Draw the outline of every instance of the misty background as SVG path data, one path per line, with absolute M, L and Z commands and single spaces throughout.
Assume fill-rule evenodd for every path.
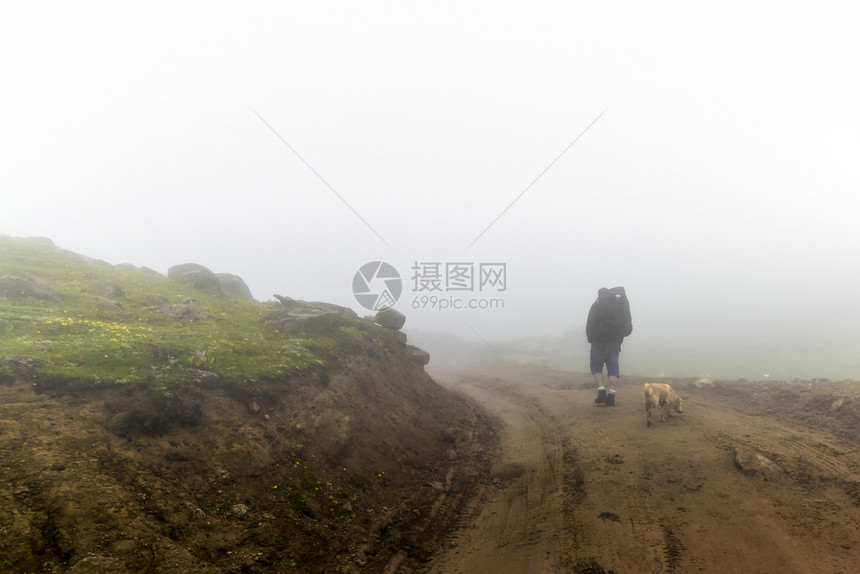
M 48 237 L 61 247 L 113 263 L 127 262 L 161 271 L 186 261 L 242 276 L 260 301 L 279 294 L 346 305 L 365 315 L 352 293 L 354 273 L 368 261 L 386 261 L 400 271 L 404 289 L 396 307 L 406 314 L 413 339 L 429 347 L 447 348 L 433 333 L 447 332 L 507 356 L 517 344 L 548 361 L 586 370 L 585 317 L 599 287 L 626 286 L 635 330 L 623 346 L 622 373 L 751 377 L 860 377 L 860 269 L 857 264 L 860 151 L 859 5 L 851 2 L 721 2 L 578 3 L 220 2 L 77 3 L 12 1 L 0 8 L 0 234 Z M 469 294 L 502 298 L 504 309 L 445 311 L 417 308 L 411 270 L 415 263 L 505 263 L 505 292 Z

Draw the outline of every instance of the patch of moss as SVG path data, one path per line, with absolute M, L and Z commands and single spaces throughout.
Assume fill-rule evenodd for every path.
M 353 486 L 361 490 L 366 490 L 371 485 L 370 481 L 367 476 L 361 473 L 356 472 L 352 474 L 348 477 L 348 483 Z
M 293 505 L 301 512 L 306 513 L 309 511 L 309 504 L 306 495 L 300 490 L 290 490 L 288 498 Z
M 358 495 L 351 491 L 341 490 L 336 491 L 334 496 L 340 499 L 347 500 L 351 502 L 356 502 L 358 499 Z

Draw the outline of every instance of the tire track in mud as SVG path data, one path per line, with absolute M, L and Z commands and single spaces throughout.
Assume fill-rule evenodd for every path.
M 687 549 L 677 538 L 671 528 L 664 526 L 663 531 L 664 540 L 663 547 L 663 556 L 666 568 L 666 572 L 672 574 L 676 572 L 680 564 L 681 558 Z
M 521 437 L 514 427 L 536 429 L 543 461 L 526 472 L 531 475 L 525 488 L 529 505 L 550 503 L 553 509 L 562 511 L 554 522 L 558 529 L 557 540 L 548 546 L 543 528 L 537 537 L 532 529 L 521 543 L 513 545 L 520 553 L 520 557 L 474 570 L 475 564 L 453 572 L 565 572 L 603 574 L 613 571 L 612 564 L 636 563 L 644 566 L 639 572 L 683 572 L 681 565 L 686 547 L 675 534 L 675 526 L 663 516 L 658 524 L 648 504 L 651 477 L 660 474 L 659 463 L 645 463 L 618 452 L 619 432 L 604 415 L 625 411 L 639 413 L 638 401 L 618 410 L 595 409 L 589 400 L 586 406 L 572 403 L 569 390 L 557 393 L 558 401 L 541 401 L 545 395 L 532 393 L 527 386 L 497 379 L 469 377 L 468 389 L 460 388 L 475 396 L 478 391 L 487 394 L 488 407 L 495 405 L 511 433 Z M 635 436 L 623 432 L 621 442 L 635 452 L 647 445 Z M 636 475 L 639 488 L 628 489 L 626 475 L 632 472 Z M 604 543 L 601 539 L 625 541 L 620 550 L 610 542 Z M 636 548 L 636 557 L 631 557 L 629 548 Z M 612 491 L 611 501 L 601 495 Z M 537 516 L 525 517 L 530 524 Z M 537 547 L 545 554 L 538 557 Z M 444 568 L 432 572 L 448 572 Z M 584 428 L 588 436 L 581 436 Z
M 554 514 L 555 509 L 571 506 L 566 503 L 571 493 L 570 488 L 581 484 L 581 476 L 578 481 L 574 473 L 576 454 L 570 447 L 570 438 L 561 424 L 547 413 L 534 398 L 519 391 L 513 386 L 506 386 L 493 390 L 518 409 L 521 419 L 518 424 L 536 429 L 539 440 L 540 463 L 525 472 L 530 476 L 526 492 L 528 515 L 525 520 L 529 523 L 536 519 L 543 523 L 561 525 L 560 535 L 542 527 L 532 530 L 524 544 L 531 546 L 536 545 L 542 548 L 544 562 L 555 563 L 564 553 L 564 548 L 570 545 L 569 530 Z M 554 572 L 557 566 L 552 565 Z
M 641 406 L 634 393 L 624 392 L 625 401 L 613 409 L 592 407 L 592 396 L 583 398 L 581 393 L 550 396 L 544 393 L 539 397 L 550 413 L 586 435 L 588 449 L 579 449 L 578 463 L 582 472 L 581 497 L 572 507 L 567 526 L 575 535 L 567 571 L 596 573 L 617 572 L 657 573 L 720 572 L 731 571 L 715 569 L 714 557 L 722 553 L 721 549 L 703 548 L 699 539 L 721 533 L 715 524 L 736 524 L 740 532 L 754 532 L 757 523 L 742 516 L 745 510 L 732 509 L 733 490 L 714 494 L 711 482 L 712 465 L 723 464 L 729 479 L 740 484 L 744 481 L 727 459 L 724 448 L 702 448 L 707 443 L 703 435 L 712 428 L 692 423 L 684 416 L 670 418 L 667 423 L 646 430 Z M 766 533 L 754 539 L 770 545 L 772 536 Z M 742 540 L 728 543 L 743 549 L 749 542 Z M 748 558 L 749 564 L 756 564 L 756 558 Z
M 461 534 L 454 548 L 434 562 L 428 572 L 496 573 L 529 572 L 562 572 L 573 541 L 573 534 L 565 519 L 575 500 L 581 497 L 582 477 L 577 473 L 576 450 L 571 447 L 571 438 L 565 427 L 543 409 L 536 399 L 497 379 L 478 377 L 459 377 L 454 387 L 467 393 L 484 403 L 493 414 L 501 419 L 503 451 L 506 440 L 509 445 L 491 474 L 492 482 L 485 486 L 481 511 L 477 512 L 474 529 Z M 494 541 L 491 549 L 479 542 Z
M 685 547 L 673 533 L 674 525 L 670 518 L 661 514 L 656 515 L 650 500 L 659 478 L 665 471 L 666 462 L 652 455 L 651 443 L 641 436 L 645 423 L 637 395 L 627 392 L 615 408 L 594 407 L 592 393 L 568 392 L 564 394 L 546 397 L 545 403 L 565 424 L 583 437 L 584 448 L 578 449 L 577 462 L 579 479 L 578 496 L 570 501 L 569 529 L 575 533 L 575 544 L 569 549 L 567 571 L 597 573 L 626 571 L 625 565 L 635 564 L 638 572 L 666 572 L 670 564 L 674 568 L 679 564 Z
M 833 446 L 833 439 L 823 434 L 819 435 L 807 428 L 801 435 L 795 428 L 771 419 L 762 422 L 761 417 L 739 413 L 728 409 L 716 409 L 711 406 L 707 415 L 710 419 L 719 421 L 719 425 L 711 425 L 722 432 L 715 433 L 736 442 L 743 441 L 763 452 L 779 453 L 783 456 L 801 459 L 828 474 L 842 475 L 857 472 L 856 463 L 852 464 L 843 458 L 846 450 Z
M 774 462 L 786 476 L 801 487 L 814 492 L 824 483 L 831 483 L 841 490 L 852 504 L 860 506 L 860 463 L 856 454 L 856 447 L 846 444 L 838 438 L 807 426 L 799 427 L 787 420 L 772 418 L 761 420 L 761 417 L 721 407 L 710 406 L 702 414 L 705 420 L 698 424 L 709 427 L 703 431 L 704 440 L 729 452 L 740 445 L 760 452 Z
M 734 407 L 737 400 L 678 386 L 690 395 L 684 414 L 647 428 L 641 402 L 641 388 L 635 380 L 620 387 L 618 403 L 615 408 L 595 407 L 588 376 L 546 371 L 516 380 L 508 374 L 496 378 L 459 373 L 447 385 L 473 396 L 504 423 L 499 469 L 519 468 L 519 473 L 498 474 L 496 482 L 487 484 L 470 524 L 458 533 L 457 546 L 437 557 L 430 573 L 484 574 L 539 573 L 608 574 L 764 573 L 803 574 L 814 571 L 835 574 L 853 571 L 860 558 L 860 511 L 856 503 L 858 454 L 845 440 L 807 423 L 792 426 L 789 412 L 755 415 Z M 740 473 L 733 463 L 733 447 L 749 447 L 770 457 L 788 471 L 789 479 L 769 480 Z M 818 482 L 806 479 L 806 473 L 828 478 Z

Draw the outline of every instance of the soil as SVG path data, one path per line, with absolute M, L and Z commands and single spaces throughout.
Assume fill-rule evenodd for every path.
M 501 369 L 487 365 L 431 370 L 435 382 L 418 366 L 378 349 L 342 359 L 335 368 L 282 381 L 248 382 L 239 388 L 202 379 L 192 392 L 155 394 L 142 389 L 105 388 L 64 392 L 20 381 L 0 387 L 0 571 L 70 573 L 288 572 L 489 573 L 852 573 L 860 571 L 860 408 L 857 384 L 816 381 L 754 383 L 668 380 L 684 400 L 684 412 L 646 428 L 641 379 L 627 376 L 619 383 L 616 407 L 596 406 L 594 384 L 587 375 L 520 366 Z
M 684 412 L 647 428 L 642 393 L 644 379 L 624 378 L 618 386 L 616 407 L 595 406 L 596 388 L 590 376 L 515 366 L 495 373 L 485 368 L 433 372 L 437 380 L 478 400 L 502 425 L 501 440 L 488 475 L 449 543 L 422 572 L 435 573 L 679 573 L 860 573 L 860 403 L 857 384 L 820 381 L 770 382 L 766 383 L 669 381 L 684 400 Z
M 59 388 L 43 380 L 0 385 L 0 572 L 100 573 L 289 572 L 389 572 L 426 561 L 474 493 L 475 473 L 458 474 L 458 463 L 482 464 L 481 444 L 492 443 L 488 426 L 464 398 L 438 385 L 405 354 L 378 347 L 344 358 L 332 369 L 276 381 L 246 381 L 238 385 L 226 384 L 210 373 L 196 372 L 199 384 L 171 391 L 122 386 L 82 389 Z

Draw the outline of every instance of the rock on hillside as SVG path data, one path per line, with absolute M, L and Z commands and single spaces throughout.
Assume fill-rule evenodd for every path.
M 217 273 L 215 276 L 222 293 L 236 299 L 249 300 L 254 300 L 253 296 L 248 286 L 240 276 L 234 274 L 224 273 Z
M 273 295 L 280 303 L 279 308 L 267 317 L 266 321 L 271 324 L 277 325 L 280 331 L 285 333 L 294 332 L 304 329 L 329 328 L 346 324 L 357 318 L 356 312 L 348 308 L 329 303 L 319 302 L 309 302 L 297 300 L 278 294 Z
M 10 299 L 22 299 L 26 298 L 47 301 L 54 301 L 58 299 L 58 295 L 54 288 L 45 280 L 39 277 L 33 276 L 22 277 L 11 275 L 0 276 L 0 297 L 4 297 Z
M 203 265 L 192 263 L 185 263 L 171 267 L 167 272 L 168 279 L 198 289 L 212 293 L 220 293 L 238 299 L 253 300 L 253 297 L 246 283 L 237 275 L 222 273 L 216 274 Z
M 406 316 L 402 313 L 392 308 L 386 308 L 377 312 L 374 318 L 374 323 L 392 330 L 400 330 L 404 325 L 406 321 Z

